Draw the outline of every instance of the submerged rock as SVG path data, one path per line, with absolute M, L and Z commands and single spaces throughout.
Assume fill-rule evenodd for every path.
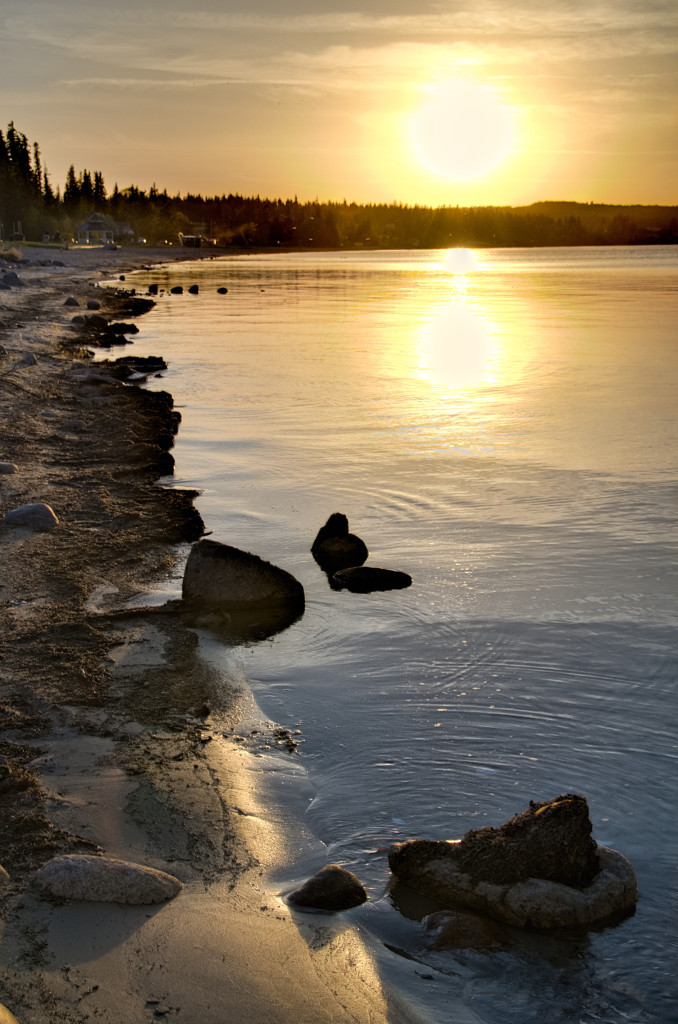
M 639 894 L 632 866 L 621 854 L 596 844 L 592 837 L 587 801 L 580 795 L 568 794 L 555 800 L 531 805 L 499 828 L 486 828 L 469 832 L 458 842 L 414 840 L 392 846 L 388 862 L 396 880 L 446 906 L 466 908 L 516 926 L 549 929 L 587 927 L 632 910 Z
M 349 532 L 348 518 L 342 513 L 333 513 L 319 531 L 311 547 L 311 551 L 315 560 L 323 570 L 331 575 L 344 568 L 362 565 L 367 559 L 369 552 L 363 541 L 355 535 Z
M 0 474 L 5 475 L 10 475 L 18 472 L 18 468 L 16 464 L 7 462 L 0 462 Z
M 5 524 L 14 527 L 24 527 L 37 532 L 50 530 L 56 527 L 59 521 L 53 510 L 49 505 L 42 503 L 29 503 L 7 512 L 4 517 Z
M 252 554 L 212 540 L 202 540 L 192 546 L 184 573 L 182 595 L 185 603 L 239 612 L 251 609 L 271 609 L 282 608 L 294 610 L 296 614 L 304 608 L 305 597 L 303 587 L 291 574 Z
M 505 938 L 505 930 L 497 922 L 464 910 L 442 910 L 428 915 L 422 923 L 428 940 L 429 947 L 436 950 L 447 949 L 486 948 L 500 944 Z
M 360 905 L 368 899 L 367 892 L 357 876 L 335 863 L 325 866 L 287 897 L 289 902 L 296 906 L 335 912 L 349 909 Z
M 44 897 L 60 900 L 69 900 L 105 902 L 115 902 L 125 904 L 153 904 L 172 899 L 183 887 L 183 883 L 173 876 L 155 869 L 113 858 L 84 855 L 63 855 L 54 858 L 37 871 L 33 877 L 34 885 Z
M 344 588 L 356 593 L 365 593 L 406 588 L 411 585 L 412 579 L 409 575 L 403 572 L 375 567 L 360 566 L 347 568 L 334 573 L 333 580 L 340 589 Z

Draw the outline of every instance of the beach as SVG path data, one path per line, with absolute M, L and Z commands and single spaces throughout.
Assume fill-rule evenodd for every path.
M 71 322 L 99 302 L 98 314 L 117 320 L 134 318 L 136 306 L 124 292 L 126 272 L 149 264 L 205 257 L 197 251 L 25 248 L 11 266 L 23 283 L 0 292 L 0 445 L 2 513 L 36 501 L 51 506 L 59 524 L 42 532 L 0 524 L 0 616 L 1 620 L 0 863 L 10 875 L 1 892 L 0 1001 L 23 1024 L 99 1021 L 132 1024 L 155 1020 L 186 1022 L 397 1022 L 415 1019 L 412 1010 L 384 986 L 373 944 L 347 916 L 292 913 L 271 879 L 304 837 L 291 812 L 269 806 L 246 762 L 251 746 L 275 753 L 274 722 L 262 722 L 245 734 L 241 725 L 255 714 L 248 689 L 233 688 L 226 704 L 219 672 L 198 657 L 196 634 L 171 615 L 126 610 L 136 596 L 179 576 L 188 545 L 206 530 L 192 506 L 192 492 L 156 485 L 171 470 L 171 431 L 177 427 L 170 395 L 160 399 L 116 379 L 111 368 L 92 361 L 86 329 Z M 154 907 L 88 902 L 56 904 L 38 897 L 31 882 L 35 870 L 61 853 L 104 854 L 169 872 L 185 886 L 175 899 Z M 97 288 L 99 280 L 120 277 L 120 292 Z M 115 345 L 110 360 L 133 351 L 133 346 Z M 211 694 L 220 692 L 219 716 L 211 712 Z M 467 1009 L 458 1020 L 477 1020 Z

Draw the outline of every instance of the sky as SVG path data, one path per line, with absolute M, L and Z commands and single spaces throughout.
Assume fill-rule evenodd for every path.
M 335 0 L 98 0 L 0 0 L 0 130 L 11 122 L 33 142 L 37 141 L 54 187 L 63 186 L 69 165 L 103 173 L 107 188 L 154 185 L 171 193 L 239 194 L 272 198 L 440 206 L 523 205 L 542 200 L 643 204 L 678 204 L 678 4 L 670 0 Z

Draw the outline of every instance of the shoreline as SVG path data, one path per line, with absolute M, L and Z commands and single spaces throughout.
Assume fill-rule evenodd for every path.
M 1 513 L 33 500 L 48 503 L 60 520 L 53 532 L 32 533 L 0 524 L 0 628 L 5 639 L 0 664 L 0 860 L 11 876 L 0 893 L 0 1001 L 24 1024 L 77 1024 L 94 1019 L 124 1024 L 161 1020 L 222 1024 L 225 1012 L 242 1022 L 403 1022 L 414 1019 L 407 1005 L 383 986 L 374 948 L 350 915 L 294 915 L 266 883 L 266 874 L 281 868 L 293 845 L 284 829 L 299 826 L 262 802 L 246 759 L 252 755 L 233 741 L 232 732 L 252 710 L 251 695 L 224 680 L 200 655 L 198 636 L 180 624 L 140 611 L 118 619 L 112 613 L 150 585 L 170 578 L 185 543 L 199 536 L 190 493 L 157 486 L 172 446 L 165 437 L 173 402 L 144 397 L 157 393 L 124 386 L 87 357 L 87 337 L 72 327 L 72 318 L 95 298 L 108 316 L 125 316 L 125 299 L 97 288 L 98 281 L 158 263 L 214 258 L 217 253 L 198 250 L 31 249 L 15 267 L 26 286 L 0 292 L 0 339 L 14 372 L 0 378 L 0 461 L 16 464 L 18 471 L 0 476 Z M 58 852 L 101 852 L 174 873 L 185 885 L 178 897 L 156 908 L 87 903 L 58 906 L 36 898 L 30 887 L 31 872 Z M 210 713 L 210 695 L 229 687 L 229 712 Z M 80 302 L 80 310 L 63 305 L 70 294 Z

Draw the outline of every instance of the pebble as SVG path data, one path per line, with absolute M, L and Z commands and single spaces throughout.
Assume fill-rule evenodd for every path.
M 18 470 L 17 464 L 6 462 L 0 462 L 0 474 L 9 475 L 16 473 Z
M 35 531 L 43 531 L 50 530 L 57 526 L 59 521 L 53 510 L 49 505 L 42 503 L 30 503 L 6 512 L 3 522 L 8 526 L 25 527 Z

